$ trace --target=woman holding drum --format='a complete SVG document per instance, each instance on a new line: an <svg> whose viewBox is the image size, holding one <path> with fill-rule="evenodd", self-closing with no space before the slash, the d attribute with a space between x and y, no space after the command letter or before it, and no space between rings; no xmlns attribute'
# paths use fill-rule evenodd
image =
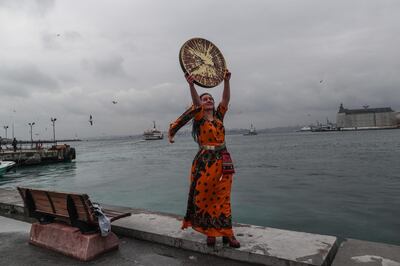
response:
<svg viewBox="0 0 400 266"><path fill-rule="evenodd" d="M199 146L199 150L194 159L191 167L190 186L186 215L182 224L182 229L189 227L206 235L207 246L214 246L216 242L216 237L223 237L223 243L235 248L240 247L240 243L236 240L232 227L231 204L231 188L234 170L231 158L225 144L225 131L223 123L224 117L227 111L230 98L230 80L231 74L226 68L224 59L217 47L207 40L196 38L188 41L184 44L180 52L180 62L190 89L193 105L169 126L169 141L173 143L176 132L188 122L193 119L192 136ZM217 85L224 80L224 88L221 101L217 107L211 94L205 92L199 96L194 85L211 88Z"/></svg>

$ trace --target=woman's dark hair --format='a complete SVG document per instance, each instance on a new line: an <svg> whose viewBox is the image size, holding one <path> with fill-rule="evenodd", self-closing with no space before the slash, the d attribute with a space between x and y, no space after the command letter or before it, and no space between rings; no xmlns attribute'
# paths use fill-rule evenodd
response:
<svg viewBox="0 0 400 266"><path fill-rule="evenodd" d="M198 139L200 132L200 126L202 122L202 119L197 121L193 118L192 125L192 136L194 140L194 141L198 143ZM207 95L211 97L214 101L214 99L211 94L207 93L204 93L199 96L200 100L203 96ZM214 107L213 114L214 116L215 114L215 109Z"/></svg>

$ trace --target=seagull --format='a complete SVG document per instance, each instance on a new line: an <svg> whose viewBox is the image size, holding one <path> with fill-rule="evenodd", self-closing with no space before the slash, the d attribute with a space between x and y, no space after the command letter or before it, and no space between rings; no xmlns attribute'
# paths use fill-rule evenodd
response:
<svg viewBox="0 0 400 266"><path fill-rule="evenodd" d="M117 101L112 101L113 104L117 104Z"/></svg>
<svg viewBox="0 0 400 266"><path fill-rule="evenodd" d="M93 119L91 114L90 117L89 122L92 127L93 124Z"/></svg>

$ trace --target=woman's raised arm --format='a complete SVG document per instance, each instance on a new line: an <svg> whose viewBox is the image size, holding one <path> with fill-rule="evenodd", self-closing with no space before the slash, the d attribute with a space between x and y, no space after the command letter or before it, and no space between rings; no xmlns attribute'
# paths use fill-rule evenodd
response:
<svg viewBox="0 0 400 266"><path fill-rule="evenodd" d="M195 88L194 83L194 77L192 75L186 74L185 73L185 77L187 81L189 84L192 100L194 105L197 107L201 105L201 101L199 96Z"/></svg>
<svg viewBox="0 0 400 266"><path fill-rule="evenodd" d="M224 87L221 104L222 105L227 108L230 100L230 84L231 72L228 71L230 70L226 70L225 76L224 79Z"/></svg>

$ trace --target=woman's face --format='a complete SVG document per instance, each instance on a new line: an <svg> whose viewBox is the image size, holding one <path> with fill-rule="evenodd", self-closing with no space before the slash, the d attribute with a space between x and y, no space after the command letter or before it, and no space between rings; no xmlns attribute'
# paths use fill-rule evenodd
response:
<svg viewBox="0 0 400 266"><path fill-rule="evenodd" d="M211 95L206 94L201 97L201 102L205 109L206 110L213 110L214 108L214 100Z"/></svg>

